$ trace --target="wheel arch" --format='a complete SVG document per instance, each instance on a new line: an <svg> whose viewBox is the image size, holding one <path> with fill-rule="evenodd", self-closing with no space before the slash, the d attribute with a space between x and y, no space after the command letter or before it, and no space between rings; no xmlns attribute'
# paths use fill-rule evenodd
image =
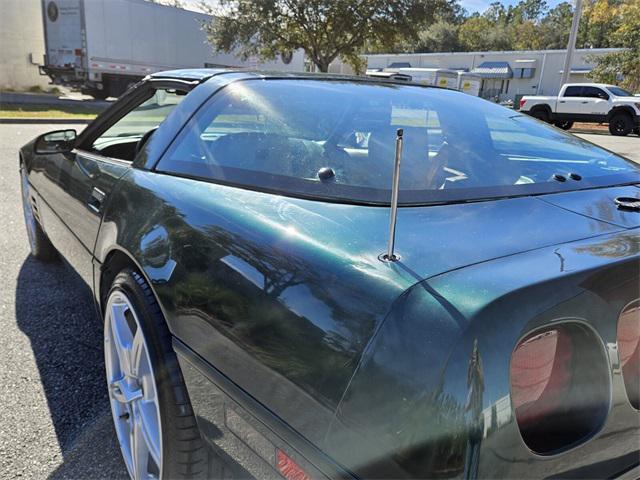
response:
<svg viewBox="0 0 640 480"><path fill-rule="evenodd" d="M531 114L537 111L544 111L550 115L551 116L553 112L551 108L548 104L544 103L545 104L538 104L533 106L530 110Z"/></svg>
<svg viewBox="0 0 640 480"><path fill-rule="evenodd" d="M95 276L96 288L96 298L100 313L103 314L106 298L113 280L117 274L126 268L130 268L134 270L143 277L147 284L152 285L152 284L145 271L129 252L117 246L113 246L107 253L104 260L100 266L98 274ZM152 287L151 291L156 298L156 302L160 303Z"/></svg>
<svg viewBox="0 0 640 480"><path fill-rule="evenodd" d="M607 115L607 121L609 121L617 114L621 113L629 115L633 120L635 113L632 107L628 105L622 105L612 108L610 111Z"/></svg>

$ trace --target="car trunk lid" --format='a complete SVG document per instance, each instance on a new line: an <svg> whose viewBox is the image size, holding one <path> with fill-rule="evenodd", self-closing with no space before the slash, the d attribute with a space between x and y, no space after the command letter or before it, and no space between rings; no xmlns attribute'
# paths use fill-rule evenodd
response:
<svg viewBox="0 0 640 480"><path fill-rule="evenodd" d="M538 198L548 203L581 215L624 228L634 228L640 226L640 189L636 186L615 187L576 191L547 195Z"/></svg>

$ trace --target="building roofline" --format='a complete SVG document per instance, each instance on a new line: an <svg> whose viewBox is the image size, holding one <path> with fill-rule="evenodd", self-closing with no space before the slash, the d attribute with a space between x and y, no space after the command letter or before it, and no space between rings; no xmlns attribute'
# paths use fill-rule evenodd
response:
<svg viewBox="0 0 640 480"><path fill-rule="evenodd" d="M502 51L483 51L461 52L441 52L419 53L392 53L370 54L363 54L367 57L385 57L389 56L404 57L427 56L456 55L460 56L469 55L493 55L508 54L529 55L536 54L559 53L566 52L566 49L552 49L550 50L524 50ZM576 49L574 53L611 53L626 50L623 48L594 48L590 49Z"/></svg>

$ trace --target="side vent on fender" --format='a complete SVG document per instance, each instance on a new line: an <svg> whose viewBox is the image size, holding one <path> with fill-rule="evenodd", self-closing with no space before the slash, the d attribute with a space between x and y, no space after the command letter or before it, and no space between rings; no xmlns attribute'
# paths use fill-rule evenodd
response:
<svg viewBox="0 0 640 480"><path fill-rule="evenodd" d="M585 325L577 322L565 322L537 330L527 335L518 344L512 354L510 369L511 400L517 423L523 440L530 450L539 455L550 455L572 447L587 440L603 426L609 409L610 379L606 354L597 334Z"/></svg>

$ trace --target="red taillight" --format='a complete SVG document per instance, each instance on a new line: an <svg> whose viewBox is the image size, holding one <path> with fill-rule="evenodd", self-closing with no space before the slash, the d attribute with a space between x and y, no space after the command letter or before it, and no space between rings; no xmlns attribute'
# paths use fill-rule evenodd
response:
<svg viewBox="0 0 640 480"><path fill-rule="evenodd" d="M626 389L630 402L636 409L640 409L640 306L636 304L635 306L627 307L620 316L618 324L617 337L618 346L621 368Z"/></svg>
<svg viewBox="0 0 640 480"><path fill-rule="evenodd" d="M528 337L519 343L512 355L510 374L512 402L518 424L522 428L553 414L560 407L571 383L572 375L571 363L573 354L571 339L564 329L552 329L542 333L538 333Z"/></svg>
<svg viewBox="0 0 640 480"><path fill-rule="evenodd" d="M277 450L277 456L276 460L277 464L277 470L282 476L288 480L311 480L311 478L294 460L281 450Z"/></svg>
<svg viewBox="0 0 640 480"><path fill-rule="evenodd" d="M610 367L602 341L595 330L581 322L565 321L531 333L518 343L512 354L510 368L511 401L517 425L524 443L535 453L545 455L556 453L591 438L604 424L608 414L611 396Z"/></svg>
<svg viewBox="0 0 640 480"><path fill-rule="evenodd" d="M521 98L519 102L519 106L520 110L526 103L526 100Z"/></svg>

